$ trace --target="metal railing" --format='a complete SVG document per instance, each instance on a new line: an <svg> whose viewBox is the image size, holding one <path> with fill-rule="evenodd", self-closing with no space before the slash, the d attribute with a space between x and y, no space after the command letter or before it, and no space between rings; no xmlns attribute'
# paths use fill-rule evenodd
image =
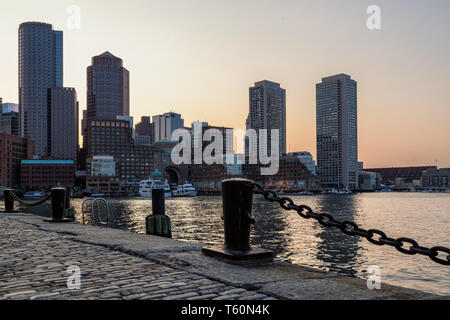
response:
<svg viewBox="0 0 450 320"><path fill-rule="evenodd" d="M85 215L89 213L91 215L92 223L95 225L97 225L109 227L110 223L110 214L109 205L107 201L103 198L88 198L83 201L82 206L82 224L84 225L86 220L85 219ZM102 214L101 208L103 207L106 214L106 221L102 221Z"/></svg>

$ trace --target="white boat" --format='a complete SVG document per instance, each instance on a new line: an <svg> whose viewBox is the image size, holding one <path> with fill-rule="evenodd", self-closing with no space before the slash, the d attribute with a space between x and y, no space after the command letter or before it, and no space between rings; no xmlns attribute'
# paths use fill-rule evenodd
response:
<svg viewBox="0 0 450 320"><path fill-rule="evenodd" d="M333 188L333 189L326 191L322 192L322 194L352 194L352 191L351 191L347 189L340 189L338 190Z"/></svg>
<svg viewBox="0 0 450 320"><path fill-rule="evenodd" d="M24 198L41 198L46 196L45 192L39 192L35 191L37 192L26 192L24 196Z"/></svg>
<svg viewBox="0 0 450 320"><path fill-rule="evenodd" d="M103 193L92 193L90 197L94 197L94 198L98 197L96 198L105 197L105 194Z"/></svg>
<svg viewBox="0 0 450 320"><path fill-rule="evenodd" d="M164 189L164 192L165 198L170 198L172 195L169 184L167 182L163 183L159 180L149 179L147 180L142 180L139 185L139 195L142 197L152 197L152 190L155 189Z"/></svg>
<svg viewBox="0 0 450 320"><path fill-rule="evenodd" d="M195 197L197 194L195 187L191 184L189 183L187 183L183 185L178 185L176 189L172 190L172 196L175 197Z"/></svg>

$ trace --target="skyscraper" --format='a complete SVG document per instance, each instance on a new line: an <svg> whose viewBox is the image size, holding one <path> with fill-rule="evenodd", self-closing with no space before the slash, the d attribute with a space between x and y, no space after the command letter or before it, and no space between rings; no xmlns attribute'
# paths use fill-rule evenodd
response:
<svg viewBox="0 0 450 320"><path fill-rule="evenodd" d="M72 160L77 161L77 157L79 145L78 108L78 104L76 92L74 88L55 88L57 87L48 89L48 113L50 117L48 130L49 134L49 138L48 142L49 148L49 154L52 158L59 159Z"/></svg>
<svg viewBox="0 0 450 320"><path fill-rule="evenodd" d="M150 118L149 116L142 116L141 118L141 122L136 124L135 128L136 134L137 134L142 137L148 137L146 138L142 138L148 140L149 144L153 143L154 132L153 131L153 123L151 123Z"/></svg>
<svg viewBox="0 0 450 320"><path fill-rule="evenodd" d="M322 187L327 188L344 188L353 189L357 188L358 156L357 125L357 83L350 76L343 74L323 78L321 83L316 84L316 117L317 151L318 173L320 174Z"/></svg>
<svg viewBox="0 0 450 320"><path fill-rule="evenodd" d="M286 91L280 87L279 83L263 80L265 81L256 82L254 86L249 88L249 114L246 123L247 129L255 129L258 133L260 129L267 129L267 148L269 154L271 150L271 130L275 129L279 130L279 153L282 154L286 153ZM249 150L248 140L246 142L246 155L249 155L249 152L257 152L257 150Z"/></svg>
<svg viewBox="0 0 450 320"><path fill-rule="evenodd" d="M53 87L63 87L63 36L62 31L55 31L51 24L36 22L26 22L19 25L19 109L21 113L21 135L32 138L35 142L35 151L37 155L44 156L48 155L48 113L47 90Z"/></svg>
<svg viewBox="0 0 450 320"><path fill-rule="evenodd" d="M12 103L2 103L2 113L17 112L19 112L19 108L18 104Z"/></svg>
<svg viewBox="0 0 450 320"><path fill-rule="evenodd" d="M181 115L173 112L169 112L162 115L153 116L154 137L154 142L166 140L171 140L172 134L175 130L179 129L184 128L184 121L181 117Z"/></svg>
<svg viewBox="0 0 450 320"><path fill-rule="evenodd" d="M88 118L93 119L93 118L115 120L117 115L129 116L129 71L123 67L123 60L107 52L92 58L92 65L87 68L87 113Z"/></svg>

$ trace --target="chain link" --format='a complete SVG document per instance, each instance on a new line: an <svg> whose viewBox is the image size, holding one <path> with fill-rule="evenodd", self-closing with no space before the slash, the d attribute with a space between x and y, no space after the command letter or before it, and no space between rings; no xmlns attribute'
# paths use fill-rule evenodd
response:
<svg viewBox="0 0 450 320"><path fill-rule="evenodd" d="M308 219L312 218L316 220L322 225L326 227L335 227L339 229L344 233L351 236L359 236L365 238L373 244L380 246L386 245L394 247L400 252L409 255L421 254L428 257L435 262L444 265L450 265L450 249L442 246L437 246L430 248L422 247L414 240L410 238L402 237L396 239L388 237L383 231L376 229L365 230L352 221L336 221L332 215L324 213L316 213L309 207L305 205L296 205L293 200L288 197L279 197L277 193L271 190L267 190L257 183L252 183L253 193L263 195L266 200L279 203L282 208L289 211L294 210L303 218ZM439 253L447 254L446 258L440 258Z"/></svg>
<svg viewBox="0 0 450 320"><path fill-rule="evenodd" d="M51 194L48 195L34 202L29 202L19 198L14 192L11 192L11 194L14 199L15 200L19 202L19 204L26 206L35 206L41 204L45 202L51 198Z"/></svg>

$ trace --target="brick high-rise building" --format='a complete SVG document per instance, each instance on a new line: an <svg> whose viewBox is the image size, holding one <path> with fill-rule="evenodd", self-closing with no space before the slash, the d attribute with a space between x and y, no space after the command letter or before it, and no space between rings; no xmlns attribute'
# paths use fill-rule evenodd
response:
<svg viewBox="0 0 450 320"><path fill-rule="evenodd" d="M141 122L136 124L135 127L136 134L137 134L142 137L149 137L147 138L141 138L144 139L148 139L150 144L154 142L154 130L153 123L151 123L151 120L149 116L145 116L141 117Z"/></svg>
<svg viewBox="0 0 450 320"><path fill-rule="evenodd" d="M87 130L88 144L87 155L88 163L91 163L95 156L112 156L114 161L117 165L116 175L119 180L121 190L134 189L140 180L147 179L152 172L154 163L153 158L153 147L149 146L139 146L134 144L133 137L133 129L130 120L110 120L90 119L87 123ZM87 181L88 187L91 178L88 171Z"/></svg>
<svg viewBox="0 0 450 320"><path fill-rule="evenodd" d="M121 115L125 116L129 116L129 71L123 67L123 60L117 57L108 52L92 58L92 65L87 68L87 118L94 119L92 118L115 120L117 116Z"/></svg>
<svg viewBox="0 0 450 320"><path fill-rule="evenodd" d="M4 187L12 187L20 185L20 169L21 161L27 159L32 159L35 149L34 140L4 133L0 133L0 185Z"/></svg>

